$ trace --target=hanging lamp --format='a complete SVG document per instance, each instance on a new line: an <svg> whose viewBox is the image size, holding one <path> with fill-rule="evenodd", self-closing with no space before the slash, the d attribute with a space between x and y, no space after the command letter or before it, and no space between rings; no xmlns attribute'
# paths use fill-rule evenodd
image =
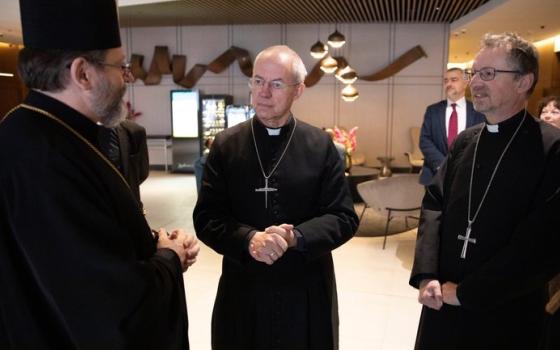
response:
<svg viewBox="0 0 560 350"><path fill-rule="evenodd" d="M328 43L331 47L336 48L340 48L345 44L346 40L344 35L340 33L336 28L334 32L328 37Z"/></svg>
<svg viewBox="0 0 560 350"><path fill-rule="evenodd" d="M342 99L347 102L351 102L356 100L359 96L359 92L352 84L348 84L342 91Z"/></svg>
<svg viewBox="0 0 560 350"><path fill-rule="evenodd" d="M320 41L319 39L316 43L311 46L310 53L313 58L317 59L321 59L325 57L328 53L328 46Z"/></svg>
<svg viewBox="0 0 560 350"><path fill-rule="evenodd" d="M337 60L336 60L329 55L327 55L327 57L322 60L320 68L323 72L328 73L333 73L337 70L338 66L337 67L338 63Z"/></svg>
<svg viewBox="0 0 560 350"><path fill-rule="evenodd" d="M338 80L345 84L353 84L358 78L358 76L355 70L349 66L347 66L342 69L339 70L335 75Z"/></svg>

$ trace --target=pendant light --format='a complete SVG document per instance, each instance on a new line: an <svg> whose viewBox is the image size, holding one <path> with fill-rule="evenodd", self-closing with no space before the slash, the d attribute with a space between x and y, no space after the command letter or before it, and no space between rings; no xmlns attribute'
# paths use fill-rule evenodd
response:
<svg viewBox="0 0 560 350"><path fill-rule="evenodd" d="M344 35L340 33L336 28L334 32L328 37L328 43L331 47L336 48L340 48L345 44L346 40Z"/></svg>
<svg viewBox="0 0 560 350"><path fill-rule="evenodd" d="M355 70L349 66L347 66L342 69L339 70L336 75L335 75L338 80L345 84L351 84L355 82L358 78L358 76Z"/></svg>
<svg viewBox="0 0 560 350"><path fill-rule="evenodd" d="M352 102L356 100L359 96L359 94L357 90L353 85L349 84L342 91L342 99L347 102Z"/></svg>
<svg viewBox="0 0 560 350"><path fill-rule="evenodd" d="M317 42L311 46L310 53L313 58L318 59L323 59L328 53L328 46L322 42L321 43L320 36L320 24L318 24L317 27Z"/></svg>
<svg viewBox="0 0 560 350"><path fill-rule="evenodd" d="M322 60L320 68L323 72L328 73L333 73L337 70L338 66L338 62L333 58L329 55L327 55L327 57Z"/></svg>
<svg viewBox="0 0 560 350"><path fill-rule="evenodd" d="M313 44L310 50L310 53L313 58L317 59L321 59L325 57L328 53L328 46L320 41L319 39L315 44Z"/></svg>

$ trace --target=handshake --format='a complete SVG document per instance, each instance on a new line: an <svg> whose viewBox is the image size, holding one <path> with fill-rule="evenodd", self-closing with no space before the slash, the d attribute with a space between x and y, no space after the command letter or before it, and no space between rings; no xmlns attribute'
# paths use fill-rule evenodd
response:
<svg viewBox="0 0 560 350"><path fill-rule="evenodd" d="M249 254L256 260L271 265L280 258L286 252L288 248L296 246L297 242L297 238L294 233L293 229L293 225L287 224L282 224L278 226L271 226L265 229L265 231L259 231L254 234L249 243Z"/></svg>
<svg viewBox="0 0 560 350"><path fill-rule="evenodd" d="M183 272L185 272L190 266L196 262L196 258L199 252L200 248L198 244L198 241L195 235L191 233L186 233L181 229L174 229L171 233L167 233L165 229L160 228L159 232L154 230L153 231L157 240L157 249L165 248L173 250L178 256L181 262Z"/></svg>

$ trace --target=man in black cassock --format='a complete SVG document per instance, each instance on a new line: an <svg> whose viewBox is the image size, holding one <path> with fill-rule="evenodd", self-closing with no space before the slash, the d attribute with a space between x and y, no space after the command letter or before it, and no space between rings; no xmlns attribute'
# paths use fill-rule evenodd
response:
<svg viewBox="0 0 560 350"><path fill-rule="evenodd" d="M410 284L419 289L419 300L423 306L415 349L427 350L450 349L536 349L542 331L547 280L559 270L559 256L557 252L560 220L560 131L532 117L525 109L526 102L538 79L538 61L536 47L514 34L506 34L486 36L472 66L470 86L475 109L485 114L486 124L468 129L458 136L445 163L430 186L423 201L423 208Z"/></svg>
<svg viewBox="0 0 560 350"><path fill-rule="evenodd" d="M176 229L168 237L162 229L156 242L128 185L119 172L99 150L97 122L110 127L117 124L126 113L122 99L126 86L125 56L121 47L115 2L111 0L71 0L54 2L47 0L20 0L24 47L20 53L18 69L30 92L25 101L7 114L0 123L0 286L0 349L188 349L187 324L183 274L198 252L196 238Z"/></svg>
<svg viewBox="0 0 560 350"><path fill-rule="evenodd" d="M210 151L204 171L202 188L193 215L197 235L205 243L224 256L221 275L212 318L212 348L216 350L287 349L291 350L314 349L338 349L338 311L335 279L331 251L349 240L355 232L358 222L344 176L344 169L337 152L328 134L296 118L290 111L292 103L303 94L306 71L300 57L286 46L273 46L263 51L257 56L250 84L252 101L257 116L217 135Z"/></svg>

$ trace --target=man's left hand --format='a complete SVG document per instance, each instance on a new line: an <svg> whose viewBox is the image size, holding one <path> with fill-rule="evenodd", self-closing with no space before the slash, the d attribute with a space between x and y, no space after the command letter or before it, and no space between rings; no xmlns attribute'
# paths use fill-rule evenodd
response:
<svg viewBox="0 0 560 350"><path fill-rule="evenodd" d="M294 226L290 224L285 224L285 223L278 226L270 226L265 229L266 234L270 234L274 233L280 235L287 242L288 246L288 247L292 247L296 246L297 242L297 239L293 231Z"/></svg>
<svg viewBox="0 0 560 350"><path fill-rule="evenodd" d="M457 288L457 284L451 282L447 282L442 285L443 302L450 305L456 306L460 306L461 304L457 297L456 292Z"/></svg>

